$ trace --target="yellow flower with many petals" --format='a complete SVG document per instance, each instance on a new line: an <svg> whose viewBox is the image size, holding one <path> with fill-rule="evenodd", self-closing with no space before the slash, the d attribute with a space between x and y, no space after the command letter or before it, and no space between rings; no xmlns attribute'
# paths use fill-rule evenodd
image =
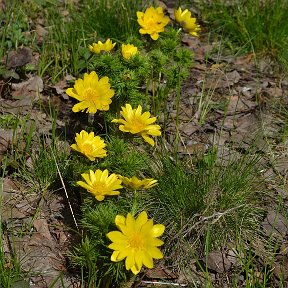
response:
<svg viewBox="0 0 288 288"><path fill-rule="evenodd" d="M113 42L109 39L107 39L105 43L103 43L100 41L97 42L99 43L92 43L92 45L88 45L89 50L94 53L98 54L102 51L108 52L112 50L116 44L117 43L111 43Z"/></svg>
<svg viewBox="0 0 288 288"><path fill-rule="evenodd" d="M150 117L150 112L144 112L142 115L142 108L140 104L137 109L132 109L131 104L126 104L126 106L122 107L122 111L120 113L124 119L115 119L111 122L117 123L124 124L119 126L119 129L123 132L129 132L133 134L140 134L146 142L147 142L154 147L155 143L153 139L148 136L161 136L160 125L151 124L156 121L156 117Z"/></svg>
<svg viewBox="0 0 288 288"><path fill-rule="evenodd" d="M103 51L108 52L110 51L115 47L116 43L114 43L109 39L107 39L105 43L103 45Z"/></svg>
<svg viewBox="0 0 288 288"><path fill-rule="evenodd" d="M88 160L94 161L96 157L101 158L108 156L107 155L107 153L105 149L104 149L106 145L102 139L98 136L94 136L94 132L87 133L86 131L82 130L79 135L77 132L76 135L75 140L76 144L71 144L71 148L83 154L87 157L90 159Z"/></svg>
<svg viewBox="0 0 288 288"><path fill-rule="evenodd" d="M114 90L110 88L109 79L108 77L104 77L98 80L98 76L94 70L89 74L85 73L83 79L77 79L73 88L69 88L65 91L68 95L76 99L81 102L73 106L72 111L74 112L85 111L87 108L87 113L91 113L93 114L97 112L97 110L105 111L109 110L109 105L112 101L111 99L114 95Z"/></svg>
<svg viewBox="0 0 288 288"><path fill-rule="evenodd" d="M122 44L121 46L121 50L123 58L127 60L131 58L132 57L137 54L138 50L138 48L131 44Z"/></svg>
<svg viewBox="0 0 288 288"><path fill-rule="evenodd" d="M137 21L138 23L142 28L138 31L142 34L150 34L150 35L153 40L157 40L159 37L159 33L164 31L164 27L169 23L169 19L168 17L164 15L162 7L157 7L155 10L155 8L151 6L151 7L147 8L145 12L137 12Z"/></svg>
<svg viewBox="0 0 288 288"><path fill-rule="evenodd" d="M107 169L103 171L102 171L98 169L94 172L90 169L89 174L85 173L81 174L81 175L84 179L86 182L81 181L77 181L78 185L84 188L89 192L93 194L98 201L100 201L104 200L105 196L119 195L121 193L117 190L123 188L121 184L122 180L118 178L116 174L111 174L108 178L108 171Z"/></svg>
<svg viewBox="0 0 288 288"><path fill-rule="evenodd" d="M113 231L108 233L107 237L113 242L107 247L114 250L111 256L111 261L117 262L126 258L125 263L126 269L132 271L135 275L139 273L143 265L149 268L153 268L153 259L159 259L163 258L163 254L158 247L164 244L159 238L164 232L165 226L161 224L153 225L153 219L148 219L147 213L143 210L136 219L129 213L126 218L121 215L117 215L114 222L120 231Z"/></svg>
<svg viewBox="0 0 288 288"><path fill-rule="evenodd" d="M148 189L153 187L156 186L158 181L154 179L150 178L145 179L141 180L134 176L132 178L122 177L124 176L120 176L118 177L122 180L122 184L127 187L136 190L144 189Z"/></svg>
<svg viewBox="0 0 288 288"><path fill-rule="evenodd" d="M92 43L92 45L88 45L89 50L94 53L96 54L100 54L103 49L102 50L103 46L103 43L100 41L97 42L99 43Z"/></svg>
<svg viewBox="0 0 288 288"><path fill-rule="evenodd" d="M196 18L191 17L191 12L187 9L186 8L183 12L180 6L177 11L176 9L174 12L174 13L176 21L183 26L183 27L190 35L198 37L198 31L200 31L200 25L196 24Z"/></svg>

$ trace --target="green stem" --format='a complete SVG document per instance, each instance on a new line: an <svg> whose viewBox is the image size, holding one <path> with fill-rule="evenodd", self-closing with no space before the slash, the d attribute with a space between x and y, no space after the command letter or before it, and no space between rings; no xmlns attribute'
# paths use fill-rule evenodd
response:
<svg viewBox="0 0 288 288"><path fill-rule="evenodd" d="M177 160L177 152L179 141L179 122L180 104L181 90L180 75L180 71L178 73L177 83L176 92L176 132L175 145L174 150L175 148L175 156ZM180 68L178 69L180 70Z"/></svg>
<svg viewBox="0 0 288 288"><path fill-rule="evenodd" d="M131 214L134 216L135 215L137 211L137 208L138 204L137 206L138 194L136 188L133 192L133 201L131 210Z"/></svg>

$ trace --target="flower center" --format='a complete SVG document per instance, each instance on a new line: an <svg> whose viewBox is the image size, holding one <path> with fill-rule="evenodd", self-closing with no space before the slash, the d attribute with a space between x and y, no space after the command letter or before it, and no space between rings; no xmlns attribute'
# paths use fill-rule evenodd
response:
<svg viewBox="0 0 288 288"><path fill-rule="evenodd" d="M134 129L136 133L140 132L140 131L144 130L145 126L146 128L145 122L144 124L141 120L137 119L134 119L133 124L133 131Z"/></svg>
<svg viewBox="0 0 288 288"><path fill-rule="evenodd" d="M134 236L133 234L129 240L129 243L130 247L136 249L140 249L144 247L144 241L142 236L138 234L134 234Z"/></svg>
<svg viewBox="0 0 288 288"><path fill-rule="evenodd" d="M85 89L85 91L83 93L83 98L86 100L93 102L98 99L99 99L99 93L98 91L94 89L88 88L89 89Z"/></svg>
<svg viewBox="0 0 288 288"><path fill-rule="evenodd" d="M107 187L105 183L98 182L94 184L93 185L93 190L97 191L100 195L101 194L105 193Z"/></svg>
<svg viewBox="0 0 288 288"><path fill-rule="evenodd" d="M89 143L84 143L82 146L83 151L85 151L87 153L92 153L93 151L93 146Z"/></svg>
<svg viewBox="0 0 288 288"><path fill-rule="evenodd" d="M161 23L158 23L154 20L156 19L151 18L153 19L148 20L147 23L147 27L148 29L152 29L155 28L156 24L157 25Z"/></svg>

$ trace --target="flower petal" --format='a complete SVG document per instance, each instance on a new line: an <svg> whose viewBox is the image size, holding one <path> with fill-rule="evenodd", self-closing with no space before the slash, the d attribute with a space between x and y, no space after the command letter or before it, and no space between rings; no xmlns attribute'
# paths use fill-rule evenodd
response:
<svg viewBox="0 0 288 288"><path fill-rule="evenodd" d="M151 269L152 267L153 269L153 260L150 254L145 251L141 251L143 252L142 260L143 258L143 263L146 267Z"/></svg>
<svg viewBox="0 0 288 288"><path fill-rule="evenodd" d="M116 243L127 242L127 237L123 235L124 234L118 231L113 231L111 232L110 232L106 235L111 241Z"/></svg>
<svg viewBox="0 0 288 288"><path fill-rule="evenodd" d="M164 257L162 253L159 248L155 247L149 247L149 249L147 249L147 251L150 255L153 258L158 259L162 259Z"/></svg>
<svg viewBox="0 0 288 288"><path fill-rule="evenodd" d="M111 256L111 261L117 262L123 260L126 256L127 258L127 254L126 252L128 251L124 250L122 251L114 251Z"/></svg>
<svg viewBox="0 0 288 288"><path fill-rule="evenodd" d="M119 224L123 224L124 226L126 218L125 217L121 215L117 215L115 219L115 223L117 227Z"/></svg>
<svg viewBox="0 0 288 288"><path fill-rule="evenodd" d="M86 101L82 101L82 102L76 104L72 107L72 111L74 112L78 112L83 111L87 108L89 107L89 105Z"/></svg>
<svg viewBox="0 0 288 288"><path fill-rule="evenodd" d="M165 226L161 224L157 224L155 225L154 225L152 229L153 237L159 237L164 233L165 227Z"/></svg>
<svg viewBox="0 0 288 288"><path fill-rule="evenodd" d="M142 266L140 267L139 267L135 265L131 267L131 270L134 275L137 275L141 270Z"/></svg>
<svg viewBox="0 0 288 288"><path fill-rule="evenodd" d="M130 228L128 229L134 230L135 226L135 220L133 216L130 214L132 213L128 213L126 219L126 226Z"/></svg>
<svg viewBox="0 0 288 288"><path fill-rule="evenodd" d="M126 245L123 241L123 243L112 243L107 247L114 250L121 251L127 248L127 243Z"/></svg>
<svg viewBox="0 0 288 288"><path fill-rule="evenodd" d="M150 35L153 40L157 40L159 38L159 34L157 33L153 33Z"/></svg>
<svg viewBox="0 0 288 288"><path fill-rule="evenodd" d="M140 230L142 226L148 221L148 217L146 211L142 211L138 216L136 220L135 224L138 229L138 226Z"/></svg>
<svg viewBox="0 0 288 288"><path fill-rule="evenodd" d="M140 135L142 136L144 140L152 146L155 146L155 143L153 139L144 134Z"/></svg>
<svg viewBox="0 0 288 288"><path fill-rule="evenodd" d="M130 251L127 256L125 262L125 264L126 270L130 270L132 266L136 265L135 264L135 260L134 256L135 257L133 252L131 251Z"/></svg>
<svg viewBox="0 0 288 288"><path fill-rule="evenodd" d="M77 185L81 186L81 187L86 189L89 190L92 188L88 185L86 185L88 184L82 181L77 181L77 183L76 181Z"/></svg>
<svg viewBox="0 0 288 288"><path fill-rule="evenodd" d="M104 195L97 195L95 196L96 200L101 201L102 201L106 198L105 197Z"/></svg>

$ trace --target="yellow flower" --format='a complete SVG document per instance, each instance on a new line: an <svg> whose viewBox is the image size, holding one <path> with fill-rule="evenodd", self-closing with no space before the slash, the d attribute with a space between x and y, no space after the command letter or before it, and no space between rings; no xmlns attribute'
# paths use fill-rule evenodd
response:
<svg viewBox="0 0 288 288"><path fill-rule="evenodd" d="M80 79L76 80L73 88L69 88L65 91L68 95L80 101L80 102L73 106L72 111L74 112L85 111L87 108L87 113L91 113L93 114L97 112L97 110L105 111L109 110L109 105L112 101L111 99L114 95L114 90L110 88L109 79L108 77L104 77L98 80L98 76L94 70L90 74L86 73L84 75L84 79Z"/></svg>
<svg viewBox="0 0 288 288"><path fill-rule="evenodd" d="M125 263L126 269L132 271L135 275L139 273L143 265L149 268L153 268L153 258L158 259L163 258L163 255L158 247L164 244L159 238L164 232L165 226L161 224L153 225L153 219L148 219L147 213L144 211L139 214L136 220L129 212L126 219L123 215L117 215L114 222L120 231L113 231L108 233L107 237L113 242L107 247L114 250L111 256L111 261L117 262L126 258Z"/></svg>
<svg viewBox="0 0 288 288"><path fill-rule="evenodd" d="M92 45L88 45L89 50L94 53L96 54L100 54L100 51L101 53L103 47L103 43L100 41L97 42L99 43L92 43Z"/></svg>
<svg viewBox="0 0 288 288"><path fill-rule="evenodd" d="M104 51L108 52L112 50L116 44L117 43L111 43L113 42L109 39L107 39L105 43L103 43L100 41L97 42L99 43L92 43L92 45L88 45L89 50L94 53L98 54L102 51Z"/></svg>
<svg viewBox="0 0 288 288"><path fill-rule="evenodd" d="M75 140L76 144L72 144L70 147L75 150L83 154L87 157L90 159L88 160L94 161L96 157L102 158L107 156L107 152L104 149L106 145L102 139L98 136L94 136L94 132L87 133L86 131L82 130L79 135L77 132L76 135Z"/></svg>
<svg viewBox="0 0 288 288"><path fill-rule="evenodd" d="M117 43L111 43L113 42L109 39L107 39L105 43L103 45L103 51L104 51L108 52L112 50L116 44Z"/></svg>
<svg viewBox="0 0 288 288"><path fill-rule="evenodd" d="M126 104L126 107L122 107L122 111L120 113L124 119L115 119L111 122L117 123L124 124L119 126L119 129L123 132L129 132L133 134L140 134L146 142L147 142L154 147L155 143L153 139L148 136L161 136L160 126L154 124L150 125L156 121L156 117L150 117L150 112L144 112L142 115L142 107L139 105L137 109L132 109L131 104Z"/></svg>
<svg viewBox="0 0 288 288"><path fill-rule="evenodd" d="M177 11L176 9L174 12L174 13L176 21L183 26L183 27L190 35L198 37L198 31L200 31L200 25L196 24L196 18L191 17L191 12L187 9L186 8L183 12L180 6Z"/></svg>
<svg viewBox="0 0 288 288"><path fill-rule="evenodd" d="M93 194L98 201L100 201L104 200L105 196L119 195L121 193L120 192L116 190L123 188L121 184L122 181L113 173L108 178L108 171L107 169L103 171L102 171L98 169L94 172L90 169L89 174L84 173L80 175L85 179L86 183L82 181L77 181L78 185L84 188L89 192Z"/></svg>
<svg viewBox="0 0 288 288"><path fill-rule="evenodd" d="M131 44L126 44L128 45L122 44L121 49L122 54L123 58L125 58L127 60L131 58L132 57L137 54L138 50L138 48Z"/></svg>
<svg viewBox="0 0 288 288"><path fill-rule="evenodd" d="M151 7L147 8L145 12L145 13L137 11L137 21L138 23L142 28L138 31L142 34L150 34L150 35L153 40L157 40L159 37L159 33L164 31L164 27L168 24L169 20L169 19L166 15L165 17L163 12L162 7L155 8L151 6Z"/></svg>
<svg viewBox="0 0 288 288"><path fill-rule="evenodd" d="M122 184L127 187L135 190L144 189L148 189L153 187L159 183L156 182L158 182L157 180L150 178L145 179L141 180L134 176L132 178L122 177L124 176L120 176L118 177L122 180Z"/></svg>

